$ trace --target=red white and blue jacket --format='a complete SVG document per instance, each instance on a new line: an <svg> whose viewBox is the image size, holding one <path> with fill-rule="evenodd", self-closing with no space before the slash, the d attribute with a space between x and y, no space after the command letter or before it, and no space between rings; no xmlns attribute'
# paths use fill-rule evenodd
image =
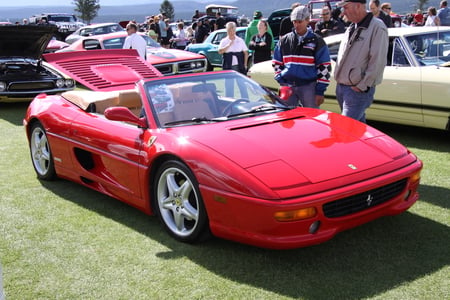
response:
<svg viewBox="0 0 450 300"><path fill-rule="evenodd" d="M308 30L299 44L299 36L294 30L286 35L282 36L274 50L273 61L273 66L275 70L275 79L282 85L300 86L316 80L316 95L323 95L330 82L330 77L331 67L329 51L327 46L323 39L312 31L311 27L308 27Z"/></svg>

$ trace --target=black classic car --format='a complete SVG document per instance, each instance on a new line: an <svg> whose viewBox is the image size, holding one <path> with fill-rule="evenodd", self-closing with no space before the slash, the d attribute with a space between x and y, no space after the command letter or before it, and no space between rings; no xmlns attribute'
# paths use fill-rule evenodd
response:
<svg viewBox="0 0 450 300"><path fill-rule="evenodd" d="M58 30L56 26L46 25L2 25L0 29L0 101L7 101L11 102L16 101L30 100L40 93L54 94L73 89L76 86L74 80L64 75L42 60L42 55L52 37Z"/></svg>

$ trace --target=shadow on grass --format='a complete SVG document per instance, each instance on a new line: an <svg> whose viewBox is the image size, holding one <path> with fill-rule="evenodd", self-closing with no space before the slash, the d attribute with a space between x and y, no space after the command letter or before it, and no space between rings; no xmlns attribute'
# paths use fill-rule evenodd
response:
<svg viewBox="0 0 450 300"><path fill-rule="evenodd" d="M30 102L5 103L0 103L0 119L6 120L12 124L19 126L23 124L22 122L26 112L28 106Z"/></svg>
<svg viewBox="0 0 450 300"><path fill-rule="evenodd" d="M402 284L416 280L436 271L449 264L450 232L447 226L408 212L394 217L386 217L357 228L341 233L329 242L312 247L282 251L266 250L218 239L214 239L198 245L189 245L175 241L166 234L155 217L150 217L135 209L121 202L68 181L59 180L55 182L42 182L44 186L61 197L76 204L129 227L149 238L163 244L172 250L156 254L159 258L168 260L185 257L224 278L288 297L310 299L359 299L377 295ZM441 193L440 189L428 185L423 192L432 194Z"/></svg>
<svg viewBox="0 0 450 300"><path fill-rule="evenodd" d="M375 122L371 121L369 125L387 134L406 146L425 150L430 150L439 152L450 153L450 133L449 131L418 127L379 122Z"/></svg>
<svg viewBox="0 0 450 300"><path fill-rule="evenodd" d="M441 187L432 186L421 184L419 187L419 192L420 196L419 201L423 201L434 205L442 207L442 208L450 210L450 189L445 188Z"/></svg>

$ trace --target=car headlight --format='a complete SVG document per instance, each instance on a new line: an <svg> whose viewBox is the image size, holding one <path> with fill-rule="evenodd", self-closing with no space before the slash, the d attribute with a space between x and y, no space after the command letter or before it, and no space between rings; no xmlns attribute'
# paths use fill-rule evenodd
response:
<svg viewBox="0 0 450 300"><path fill-rule="evenodd" d="M191 62L191 68L201 68L203 67L203 63L200 61L194 61L196 62Z"/></svg>
<svg viewBox="0 0 450 300"><path fill-rule="evenodd" d="M66 79L65 82L66 87L71 88L75 86L75 83L73 79Z"/></svg>
<svg viewBox="0 0 450 300"><path fill-rule="evenodd" d="M1 92L5 91L7 86L5 82L0 81L0 92Z"/></svg>
<svg viewBox="0 0 450 300"><path fill-rule="evenodd" d="M56 82L57 89L58 88L63 88L65 85L65 80L63 79L58 79Z"/></svg>

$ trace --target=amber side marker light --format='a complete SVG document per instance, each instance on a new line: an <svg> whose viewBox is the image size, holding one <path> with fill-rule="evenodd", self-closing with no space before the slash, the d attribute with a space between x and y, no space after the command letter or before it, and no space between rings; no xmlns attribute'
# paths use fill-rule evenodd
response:
<svg viewBox="0 0 450 300"><path fill-rule="evenodd" d="M317 215L317 211L315 207L309 207L311 208L306 208L297 210L287 211L276 212L274 215L275 219L280 222L288 222L302 220L306 219L311 218Z"/></svg>
<svg viewBox="0 0 450 300"><path fill-rule="evenodd" d="M419 171L415 173L410 177L411 182L414 183L419 181L421 177L421 175L420 177L421 171Z"/></svg>
<svg viewBox="0 0 450 300"><path fill-rule="evenodd" d="M421 177L420 176L421 171L418 171L410 176L410 184L414 185L418 183L419 183ZM411 190L407 190L404 194L403 196L403 200L408 200L411 194Z"/></svg>

